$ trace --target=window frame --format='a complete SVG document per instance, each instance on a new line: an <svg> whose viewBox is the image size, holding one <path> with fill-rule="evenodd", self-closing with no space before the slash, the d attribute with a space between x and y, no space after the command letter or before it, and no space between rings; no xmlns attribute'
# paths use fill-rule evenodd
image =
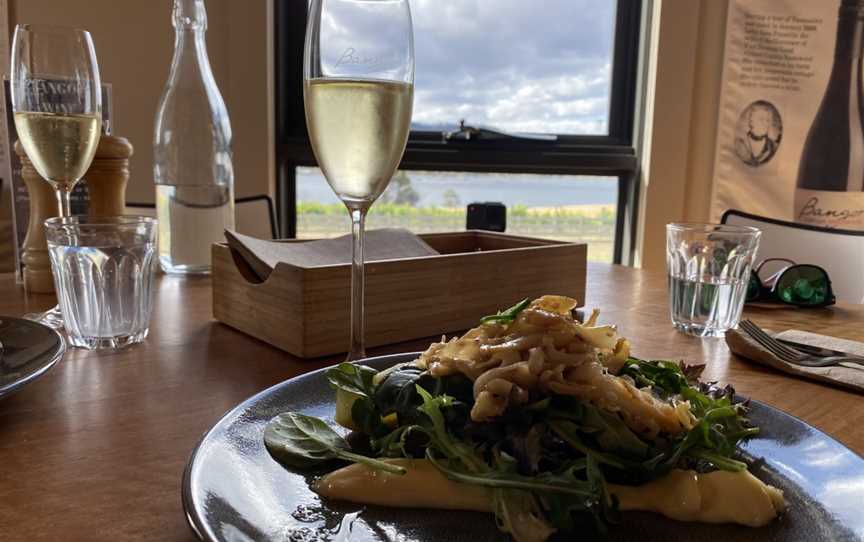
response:
<svg viewBox="0 0 864 542"><path fill-rule="evenodd" d="M613 263L632 263L635 250L634 240L638 206L638 162L634 143L637 89L643 10L643 0L618 0L615 27L607 135L558 135L557 141L507 140L446 141L439 131L412 131L400 167L406 170L417 170L610 176L619 179ZM307 2L299 0L274 0L274 76L275 117L276 196L280 236L296 238L296 166L317 167L306 130L302 85L303 48L307 15Z"/></svg>

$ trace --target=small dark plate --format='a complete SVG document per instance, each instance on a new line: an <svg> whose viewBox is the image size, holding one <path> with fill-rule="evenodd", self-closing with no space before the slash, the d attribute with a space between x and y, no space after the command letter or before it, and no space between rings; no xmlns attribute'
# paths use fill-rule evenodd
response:
<svg viewBox="0 0 864 542"><path fill-rule="evenodd" d="M0 398L14 392L43 375L61 359L65 351L65 341L57 331L40 323L24 319L0 316L0 388Z"/></svg>
<svg viewBox="0 0 864 542"><path fill-rule="evenodd" d="M497 530L492 516L479 513L386 508L322 502L309 488L310 481L322 472L306 473L289 470L273 460L263 445L262 432L265 425L276 414L292 409L333 421L334 395L321 370L276 385L252 397L225 415L203 438L191 456L184 475L182 493L184 507L189 524L200 539L210 541L357 541L361 540L451 542L504 541L508 538ZM753 400L750 418L763 429L758 437L748 442L744 452L753 458L752 473L785 492L789 512L770 525L756 530L734 525L715 525L677 522L650 513L625 513L622 523L610 527L609 540L632 540L636 532L640 541L694 540L767 541L864 540L864 459L801 420ZM418 354L401 354L368 359L365 363L379 370L415 358Z"/></svg>

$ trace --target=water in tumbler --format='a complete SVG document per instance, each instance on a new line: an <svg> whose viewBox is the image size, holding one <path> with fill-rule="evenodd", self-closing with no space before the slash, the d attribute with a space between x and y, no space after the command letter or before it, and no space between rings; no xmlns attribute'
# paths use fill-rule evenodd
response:
<svg viewBox="0 0 864 542"><path fill-rule="evenodd" d="M709 277L697 281L682 277L669 275L669 283L671 318L675 327L685 332L700 336L722 336L725 331L736 326L742 313L747 285L747 280L725 280Z"/></svg>
<svg viewBox="0 0 864 542"><path fill-rule="evenodd" d="M234 205L230 187L225 185L201 185L181 186L158 184L157 189L157 212L160 220L159 235L159 258L162 268L172 273L203 273L209 271L211 263L211 243L224 242L223 230L234 228Z"/></svg>
<svg viewBox="0 0 864 542"><path fill-rule="evenodd" d="M151 268L155 250L154 243L133 244L125 246L66 246L49 243L49 247L55 281L59 282L57 290L59 304L63 313L69 341L75 346L93 348L106 346L118 347L139 342L147 335L153 294L153 274Z"/></svg>

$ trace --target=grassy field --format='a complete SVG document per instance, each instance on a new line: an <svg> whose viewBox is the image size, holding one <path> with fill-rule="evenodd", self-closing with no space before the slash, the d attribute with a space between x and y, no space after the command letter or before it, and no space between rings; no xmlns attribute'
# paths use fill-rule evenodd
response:
<svg viewBox="0 0 864 542"><path fill-rule="evenodd" d="M589 260L612 262L615 222L615 212L612 206L578 206L530 208L518 205L508 209L507 233L558 240L587 242L589 246ZM431 207L418 207L402 204L380 203L373 206L367 220L367 228L405 228L418 233L441 232L465 230L465 208ZM314 202L298 202L297 207L298 238L317 238L338 236L350 231L350 221L345 207L340 204L325 204Z"/></svg>

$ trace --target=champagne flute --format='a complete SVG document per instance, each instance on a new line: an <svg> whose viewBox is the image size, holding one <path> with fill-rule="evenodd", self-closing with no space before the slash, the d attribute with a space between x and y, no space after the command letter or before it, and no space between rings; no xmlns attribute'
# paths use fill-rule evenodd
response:
<svg viewBox="0 0 864 542"><path fill-rule="evenodd" d="M70 216L70 193L92 163L100 137L102 120L101 83L93 43L89 33L82 30L44 25L23 24L16 26L12 47L10 87L15 124L19 138L27 156L40 176L54 187L60 217ZM58 328L63 326L62 316L57 306L34 319Z"/></svg>
<svg viewBox="0 0 864 542"><path fill-rule="evenodd" d="M412 23L408 0L311 0L304 54L304 96L306 120L311 144L319 165L330 186L347 207L352 221L351 315L349 362L364 357L364 230L366 213L391 180L404 152L410 127L413 103L414 60Z"/></svg>

